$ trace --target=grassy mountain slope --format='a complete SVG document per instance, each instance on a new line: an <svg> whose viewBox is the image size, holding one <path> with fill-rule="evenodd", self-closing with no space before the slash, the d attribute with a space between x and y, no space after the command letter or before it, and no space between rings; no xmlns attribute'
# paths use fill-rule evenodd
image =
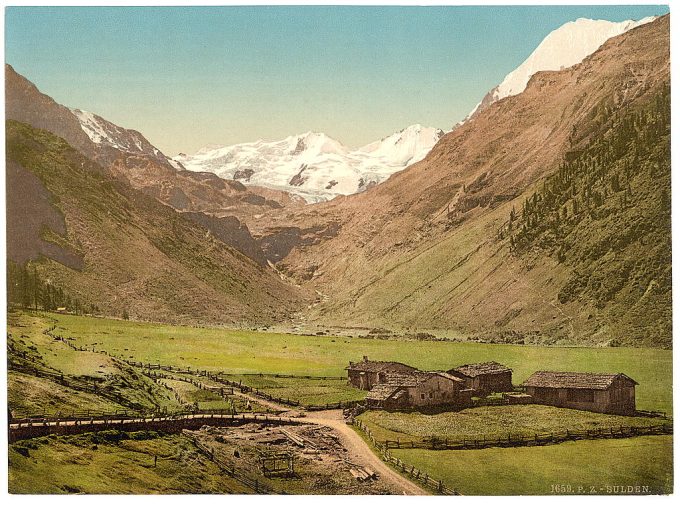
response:
<svg viewBox="0 0 680 505"><path fill-rule="evenodd" d="M584 343L668 346L670 341L669 242L668 209L660 204L670 195L667 133L651 123L637 125L642 135L626 139L614 157L598 159L605 177L596 183L588 171L578 176L578 187L609 185L610 196L602 208L568 217L569 226L553 238L552 247L541 246L548 235L535 236L522 248L511 245L509 236L501 233L513 208L519 213L525 201L542 188L544 181L581 152L609 143L631 110L659 116L661 123L667 124L667 114L654 107L664 106L669 79L669 18L665 17L612 39L580 64L562 71L536 73L523 93L495 103L476 117L443 138L423 161L391 177L388 181L362 194L311 207L291 220L309 227L333 222L339 231L331 238L299 244L279 265L329 296L327 302L316 306L310 317L323 323L416 328L455 328L494 340L558 343ZM611 175L622 170L629 164L631 194L620 213L620 189L611 197ZM616 271L625 280L604 298L597 283ZM272 230L283 224L273 221ZM620 177L626 190L628 181Z"/></svg>
<svg viewBox="0 0 680 505"><path fill-rule="evenodd" d="M214 237L206 228L187 219L177 212L114 178L59 137L14 121L8 121L6 125L7 137L7 155L9 192L19 187L12 176L33 179L34 190L22 194L23 208L8 207L10 219L20 211L46 218L30 227L16 227L8 240L43 245L32 255L24 250L24 256L38 257L34 263L39 277L63 289L86 306L97 305L104 314L121 315L125 310L133 318L179 322L233 323L281 320L302 304L304 296L301 290L281 280L274 271L258 264ZM70 263L64 261L64 257L78 259ZM21 239L21 234L35 235Z"/></svg>

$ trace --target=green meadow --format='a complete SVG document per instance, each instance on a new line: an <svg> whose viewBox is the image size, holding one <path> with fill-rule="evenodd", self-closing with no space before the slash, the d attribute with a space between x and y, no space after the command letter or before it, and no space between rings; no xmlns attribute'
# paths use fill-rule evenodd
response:
<svg viewBox="0 0 680 505"><path fill-rule="evenodd" d="M276 398L297 400L303 405L322 405L331 403L363 400L368 392L349 386L346 380L330 379L309 379L293 377L276 377L268 375L230 375L225 377L230 380L243 383Z"/></svg>
<svg viewBox="0 0 680 505"><path fill-rule="evenodd" d="M417 468L465 495L548 495L581 494L668 494L673 492L673 449L671 436L646 436L624 439L576 441L547 446L437 451L414 449L391 450L392 455ZM634 491L628 491L628 486L632 486Z"/></svg>
<svg viewBox="0 0 680 505"><path fill-rule="evenodd" d="M218 466L196 448L190 439L182 435L163 435L152 432L127 433L123 432L103 432L67 437L53 436L21 441L12 444L9 449L9 492L15 494L57 494L74 493L97 494L178 494L227 493L246 494L252 492L232 478L228 477Z"/></svg>
<svg viewBox="0 0 680 505"><path fill-rule="evenodd" d="M379 410L366 411L359 418L371 431L377 440L399 440L403 442L417 441L431 437L456 439L487 439L504 438L510 435L533 436L537 434L562 433L568 430L574 431L632 427L657 426L666 420L657 418L620 416L568 409L564 409L543 405L509 405L471 408L456 412L447 412L430 415L419 413L388 412Z"/></svg>
<svg viewBox="0 0 680 505"><path fill-rule="evenodd" d="M449 342L375 340L334 336L310 336L217 328L184 327L67 315L43 314L46 324L53 320L57 327L54 333L73 338L75 344L95 349L104 348L114 355L128 359L236 374L251 373L270 373L342 376L349 361L360 360L365 354L373 359L401 361L423 369L444 370L467 363L494 360L504 363L513 368L513 382L519 384L536 370L622 372L637 380L637 404L640 409L672 412L672 351L652 348L619 348L555 347Z"/></svg>
<svg viewBox="0 0 680 505"><path fill-rule="evenodd" d="M116 394L114 401L100 391L79 391L17 370L9 373L9 404L20 411L114 410L132 402L140 409L158 406L180 407L175 398L207 408L228 406L217 394L177 380L177 372L155 384L132 368L93 350L104 349L114 356L132 360L228 373L230 379L248 384L272 395L316 404L361 398L366 393L349 387L344 380L271 377L259 373L329 376L343 376L348 362L366 355L374 359L402 361L426 369L447 369L468 362L495 360L512 366L516 385L537 369L624 372L638 381L638 408L671 412L672 392L671 351L655 349L546 347L446 342L382 341L346 337L297 335L214 328L197 328L42 313L11 312L8 325L9 339L16 351L35 357L34 365L47 371L62 371L67 375L104 377L108 389ZM410 449L392 450L394 455L465 494L522 494L607 493L607 486L646 486L646 493L666 493L672 490L672 436L653 436L624 439L569 442L551 446L449 451ZM83 444L52 438L49 443L28 441L10 448L10 489L16 492L210 492L199 483L202 474L210 475L211 485L241 491L231 480L214 477L209 462L187 478L181 472L187 461L197 458L181 436L169 436L146 440L100 441L83 437ZM489 436L617 426L656 424L659 419L627 418L534 405L505 407L487 407L434 415L378 412L367 412L360 418L370 426L377 438L413 440L429 436ZM56 324L52 331L85 351L76 351L43 332ZM59 468L54 478L31 480L36 475L48 475L48 468ZM151 457L159 455L159 469L152 466ZM241 411L243 399L232 397ZM101 480L100 469L112 467Z"/></svg>

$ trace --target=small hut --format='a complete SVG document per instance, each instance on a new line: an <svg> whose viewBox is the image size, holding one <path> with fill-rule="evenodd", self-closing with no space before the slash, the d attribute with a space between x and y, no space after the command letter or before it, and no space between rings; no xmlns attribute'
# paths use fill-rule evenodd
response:
<svg viewBox="0 0 680 505"><path fill-rule="evenodd" d="M533 374L522 384L527 394L531 395L534 403L605 413L620 414L633 414L635 410L635 386L639 383L622 373L613 374L570 372L538 371Z"/></svg>
<svg viewBox="0 0 680 505"><path fill-rule="evenodd" d="M486 395L492 392L505 392L513 390L512 379L512 370L506 366L494 361L463 365L448 371L448 373L464 380L467 388L473 389L479 394Z"/></svg>

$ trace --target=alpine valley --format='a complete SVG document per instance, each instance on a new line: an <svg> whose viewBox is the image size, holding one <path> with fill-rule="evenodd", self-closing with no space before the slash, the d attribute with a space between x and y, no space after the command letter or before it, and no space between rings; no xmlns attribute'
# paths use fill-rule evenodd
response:
<svg viewBox="0 0 680 505"><path fill-rule="evenodd" d="M671 347L670 108L669 17L617 23L578 19L549 34L524 63L491 90L479 90L480 105L448 131L414 124L363 147L350 148L322 133L310 132L273 140L207 147L192 155L167 156L139 132L118 126L91 112L59 104L6 64L6 149L10 302L24 303L26 278L40 286L44 295L29 302L52 310L54 292L65 293L79 312L181 324L274 325L311 333L332 327L401 332L455 332L467 339L491 342L661 347Z"/></svg>

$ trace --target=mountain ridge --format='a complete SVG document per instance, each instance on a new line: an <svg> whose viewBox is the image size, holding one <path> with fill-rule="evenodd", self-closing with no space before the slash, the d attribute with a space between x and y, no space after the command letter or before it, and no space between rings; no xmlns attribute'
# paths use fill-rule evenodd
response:
<svg viewBox="0 0 680 505"><path fill-rule="evenodd" d="M189 170L214 173L227 180L234 180L288 192L302 197L312 203L359 192L382 182L391 175L422 159L443 134L442 130L415 124L354 150L321 132L309 132L289 136L279 141L268 141L260 140L233 145L205 147L193 155L180 154L172 159Z"/></svg>
<svg viewBox="0 0 680 505"><path fill-rule="evenodd" d="M7 140L8 188L25 188L20 200L8 199L13 246L8 249L8 259L18 263L29 261L38 277L62 289L84 306L98 306L104 315L128 315L133 318L186 324L205 323L253 324L285 320L301 307L309 295L302 289L282 280L278 273L241 253L192 216L180 213L120 181L58 136L9 119L6 123ZM30 227L12 225L25 214L29 214L36 224ZM33 184L20 184L28 178ZM17 244L24 244L24 250L17 249Z"/></svg>
<svg viewBox="0 0 680 505"><path fill-rule="evenodd" d="M606 41L627 31L653 21L656 17L647 17L637 21L629 20L618 22L580 18L566 23L549 33L526 59L516 68L505 76L503 81L490 90L461 123L473 118L486 107L498 100L521 93L526 87L532 76L541 71L563 70L579 63L598 49Z"/></svg>
<svg viewBox="0 0 680 505"><path fill-rule="evenodd" d="M49 131L62 138L90 159L99 164L115 176L179 211L206 212L219 216L233 215L246 223L254 215L263 213L269 209L300 205L300 201L287 193L253 186L248 188L236 181L225 181L213 174L192 172L185 170L154 146L139 132L121 127L93 113L61 105L43 93L30 81L15 71L11 65L5 64L6 119L11 119Z"/></svg>
<svg viewBox="0 0 680 505"><path fill-rule="evenodd" d="M517 257L505 242L500 245L496 236L514 205L517 212L536 186L556 170L575 147L571 144L574 133L596 136L598 113L637 107L665 87L669 78L668 16L610 39L581 63L561 71L547 71L534 74L524 92L494 103L475 118L453 130L439 141L426 158L365 193L340 198L301 211L293 222L308 228L332 221L338 232L332 237L294 247L278 264L280 268L323 293L329 300L315 307L313 318L324 324L347 324L417 328L454 328L499 339L514 332L538 342L606 343L608 338L634 345L636 340L652 345L666 341L651 330L649 334L626 334L626 325L618 325L607 307L601 308L586 301L561 303L557 296L572 268L547 255ZM274 234L281 224L273 220L271 230ZM263 229L256 233L265 237L270 231Z"/></svg>

